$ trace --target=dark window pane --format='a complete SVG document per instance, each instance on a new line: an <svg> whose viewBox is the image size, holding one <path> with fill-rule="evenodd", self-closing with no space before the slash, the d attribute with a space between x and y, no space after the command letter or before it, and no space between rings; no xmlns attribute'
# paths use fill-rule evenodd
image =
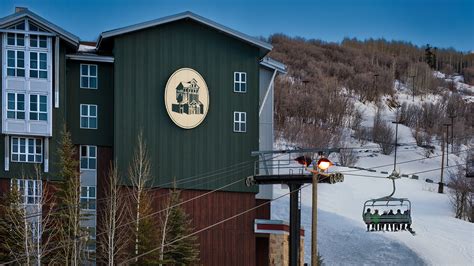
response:
<svg viewBox="0 0 474 266"><path fill-rule="evenodd" d="M85 116L88 115L88 105L81 105L81 115Z"/></svg>
<svg viewBox="0 0 474 266"><path fill-rule="evenodd" d="M33 78L38 78L38 71L34 70L30 70L30 77Z"/></svg>
<svg viewBox="0 0 474 266"><path fill-rule="evenodd" d="M93 65L91 65L90 68L90 76L97 76L97 66Z"/></svg>
<svg viewBox="0 0 474 266"><path fill-rule="evenodd" d="M90 122L89 120L90 123L89 128L91 128L96 129L97 127L97 119L95 118L90 118Z"/></svg>
<svg viewBox="0 0 474 266"><path fill-rule="evenodd" d="M15 117L15 112L11 111L8 111L7 114L7 118L12 119L16 118Z"/></svg>
<svg viewBox="0 0 474 266"><path fill-rule="evenodd" d="M46 79L47 77L47 71L39 71L39 78L41 78Z"/></svg>
<svg viewBox="0 0 474 266"><path fill-rule="evenodd" d="M19 161L24 162L26 162L26 155L20 155L20 157Z"/></svg>
<svg viewBox="0 0 474 266"><path fill-rule="evenodd" d="M89 159L89 169L96 169L96 159Z"/></svg>
<svg viewBox="0 0 474 266"><path fill-rule="evenodd" d="M24 77L25 75L25 70L23 69L18 69L17 72L17 76L20 77Z"/></svg>
<svg viewBox="0 0 474 266"><path fill-rule="evenodd" d="M22 34L17 34L17 46L24 46L24 35Z"/></svg>
<svg viewBox="0 0 474 266"><path fill-rule="evenodd" d="M89 79L86 77L82 77L81 80L81 87L84 88L88 88L89 86L89 82L88 84Z"/></svg>
<svg viewBox="0 0 474 266"><path fill-rule="evenodd" d="M13 154L12 157L12 161L18 161L18 155L17 154Z"/></svg>
<svg viewBox="0 0 474 266"><path fill-rule="evenodd" d="M28 162L34 162L34 155L28 155Z"/></svg>
<svg viewBox="0 0 474 266"><path fill-rule="evenodd" d="M90 157L96 157L96 147L90 146L89 149Z"/></svg>
<svg viewBox="0 0 474 266"><path fill-rule="evenodd" d="M43 121L47 121L47 113L40 113L39 116L39 120Z"/></svg>
<svg viewBox="0 0 474 266"><path fill-rule="evenodd" d="M87 169L87 158L81 158L81 168L83 169Z"/></svg>
<svg viewBox="0 0 474 266"><path fill-rule="evenodd" d="M88 119L84 117L82 117L81 120L81 127L83 128L87 128L88 126Z"/></svg>
<svg viewBox="0 0 474 266"><path fill-rule="evenodd" d="M7 70L7 75L10 76L15 76L15 70L11 68L10 68L8 69Z"/></svg>
<svg viewBox="0 0 474 266"><path fill-rule="evenodd" d="M241 125L242 132L243 130L245 133L246 129L246 125L247 124L243 123Z"/></svg>
<svg viewBox="0 0 474 266"><path fill-rule="evenodd" d="M30 115L30 120L38 120L38 114L33 112L31 112Z"/></svg>
<svg viewBox="0 0 474 266"><path fill-rule="evenodd" d="M17 112L17 119L25 119L25 112Z"/></svg>
<svg viewBox="0 0 474 266"><path fill-rule="evenodd" d="M90 88L97 88L97 78L90 78Z"/></svg>
<svg viewBox="0 0 474 266"><path fill-rule="evenodd" d="M97 106L91 105L90 108L90 114L88 115L93 116L97 116Z"/></svg>
<svg viewBox="0 0 474 266"><path fill-rule="evenodd" d="M88 75L88 65L81 65L81 74L84 75Z"/></svg>

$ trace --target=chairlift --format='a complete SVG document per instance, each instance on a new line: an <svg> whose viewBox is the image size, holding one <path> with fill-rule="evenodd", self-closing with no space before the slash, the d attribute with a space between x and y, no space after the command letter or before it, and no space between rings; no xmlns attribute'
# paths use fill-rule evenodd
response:
<svg viewBox="0 0 474 266"><path fill-rule="evenodd" d="M369 224L373 224L373 216L376 209L379 215L375 224L380 224L383 226L387 224L390 225L402 225L402 228L406 227L409 232L413 234L415 233L411 228L412 219L411 214L411 201L406 198L397 198L393 197L396 191L395 180L396 179L400 178L399 174L394 171L388 178L392 180L393 190L391 194L387 196L379 198L374 199L370 199L365 202L363 207L362 216L364 223ZM389 212L391 210L393 211L393 215L384 215L383 216L384 212Z"/></svg>

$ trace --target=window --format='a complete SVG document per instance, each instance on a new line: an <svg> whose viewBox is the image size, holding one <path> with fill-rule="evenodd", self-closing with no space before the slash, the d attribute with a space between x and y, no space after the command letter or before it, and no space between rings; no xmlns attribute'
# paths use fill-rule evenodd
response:
<svg viewBox="0 0 474 266"><path fill-rule="evenodd" d="M234 112L234 132L246 132L246 112Z"/></svg>
<svg viewBox="0 0 474 266"><path fill-rule="evenodd" d="M47 38L46 36L36 35L30 35L30 47L37 48L47 48ZM31 28L30 29L31 31Z"/></svg>
<svg viewBox="0 0 474 266"><path fill-rule="evenodd" d="M14 33L8 33L7 36L7 45L16 46L18 46L23 47L25 44L25 38L24 34Z"/></svg>
<svg viewBox="0 0 474 266"><path fill-rule="evenodd" d="M17 93L7 93L7 118L10 119L25 119L25 94Z"/></svg>
<svg viewBox="0 0 474 266"><path fill-rule="evenodd" d="M80 87L82 88L93 89L97 89L97 65L81 64L80 66L81 70L80 77Z"/></svg>
<svg viewBox="0 0 474 266"><path fill-rule="evenodd" d="M25 62L24 58L25 56L24 51L7 50L7 76L25 77Z"/></svg>
<svg viewBox="0 0 474 266"><path fill-rule="evenodd" d="M29 23L29 30L32 31L41 32L45 32L45 30L41 28L35 24L34 24L30 22Z"/></svg>
<svg viewBox="0 0 474 266"><path fill-rule="evenodd" d="M89 129L97 129L97 105L83 104L81 104L80 107L80 128Z"/></svg>
<svg viewBox="0 0 474 266"><path fill-rule="evenodd" d="M89 169L93 170L97 168L96 167L97 155L96 156L97 147L95 146L82 145L81 147L80 145L80 161L81 169Z"/></svg>
<svg viewBox="0 0 474 266"><path fill-rule="evenodd" d="M81 208L84 210L95 210L96 208L96 187L94 186L82 186L81 189L81 194L80 198L81 202Z"/></svg>
<svg viewBox="0 0 474 266"><path fill-rule="evenodd" d="M47 121L47 96L45 95L30 95L30 107L29 118L30 120L34 120Z"/></svg>
<svg viewBox="0 0 474 266"><path fill-rule="evenodd" d="M20 195L20 199L23 204L36 204L40 203L41 199L42 191L42 181L40 180L17 179L12 179L11 182L12 189L15 184Z"/></svg>
<svg viewBox="0 0 474 266"><path fill-rule="evenodd" d="M11 161L14 162L42 163L42 139L36 138L12 137L11 140Z"/></svg>
<svg viewBox="0 0 474 266"><path fill-rule="evenodd" d="M234 72L234 92L238 92L245 93L247 89L246 86L246 73L244 72Z"/></svg>
<svg viewBox="0 0 474 266"><path fill-rule="evenodd" d="M30 77L33 78L41 78L46 79L47 77L47 53L35 52L30 52Z"/></svg>

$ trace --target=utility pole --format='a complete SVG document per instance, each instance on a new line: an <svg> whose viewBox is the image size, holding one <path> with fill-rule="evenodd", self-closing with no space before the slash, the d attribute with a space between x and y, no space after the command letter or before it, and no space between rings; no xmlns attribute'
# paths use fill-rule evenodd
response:
<svg viewBox="0 0 474 266"><path fill-rule="evenodd" d="M414 103L415 91L415 79L416 75L409 76L412 78L412 98L413 96L412 100Z"/></svg>
<svg viewBox="0 0 474 266"><path fill-rule="evenodd" d="M449 166L449 126L451 126L451 124L447 123L446 123L442 125L446 126L446 166ZM444 151L443 152L444 154Z"/></svg>
<svg viewBox="0 0 474 266"><path fill-rule="evenodd" d="M398 138L398 125L402 122L399 119L399 109L400 105L397 106L396 121L393 121L392 124L396 124L396 129L395 142L395 146L394 163L394 167L393 171L396 171L397 154Z"/></svg>
<svg viewBox="0 0 474 266"><path fill-rule="evenodd" d="M444 187L443 181L444 167L444 151L445 153L444 145L445 141L443 138L442 143L441 149L442 151L441 170L440 180L438 189L438 193L443 193ZM443 135L444 137L444 134Z"/></svg>
<svg viewBox="0 0 474 266"><path fill-rule="evenodd" d="M454 115L450 115L449 117L451 120L451 152L453 155L454 151L454 118L456 118L456 116Z"/></svg>

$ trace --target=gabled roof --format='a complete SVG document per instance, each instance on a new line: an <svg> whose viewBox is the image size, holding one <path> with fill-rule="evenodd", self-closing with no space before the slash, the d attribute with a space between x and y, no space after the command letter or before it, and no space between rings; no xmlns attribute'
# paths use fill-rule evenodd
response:
<svg viewBox="0 0 474 266"><path fill-rule="evenodd" d="M227 27L208 19L188 11L181 13L161 18L125 27L103 32L101 34L98 41L97 47L100 47L101 41L104 39L128 33L160 25L167 23L173 22L184 19L191 19L227 34L238 39L251 44L258 47L263 50L265 54L273 48L272 45L263 41Z"/></svg>
<svg viewBox="0 0 474 266"><path fill-rule="evenodd" d="M79 44L79 37L46 20L38 15L25 8L20 8L14 13L6 17L0 18L0 28L4 28L9 26L13 24L19 20L24 18L28 18L30 19L43 28L48 31L54 32L54 33L58 34L61 38L77 47Z"/></svg>

